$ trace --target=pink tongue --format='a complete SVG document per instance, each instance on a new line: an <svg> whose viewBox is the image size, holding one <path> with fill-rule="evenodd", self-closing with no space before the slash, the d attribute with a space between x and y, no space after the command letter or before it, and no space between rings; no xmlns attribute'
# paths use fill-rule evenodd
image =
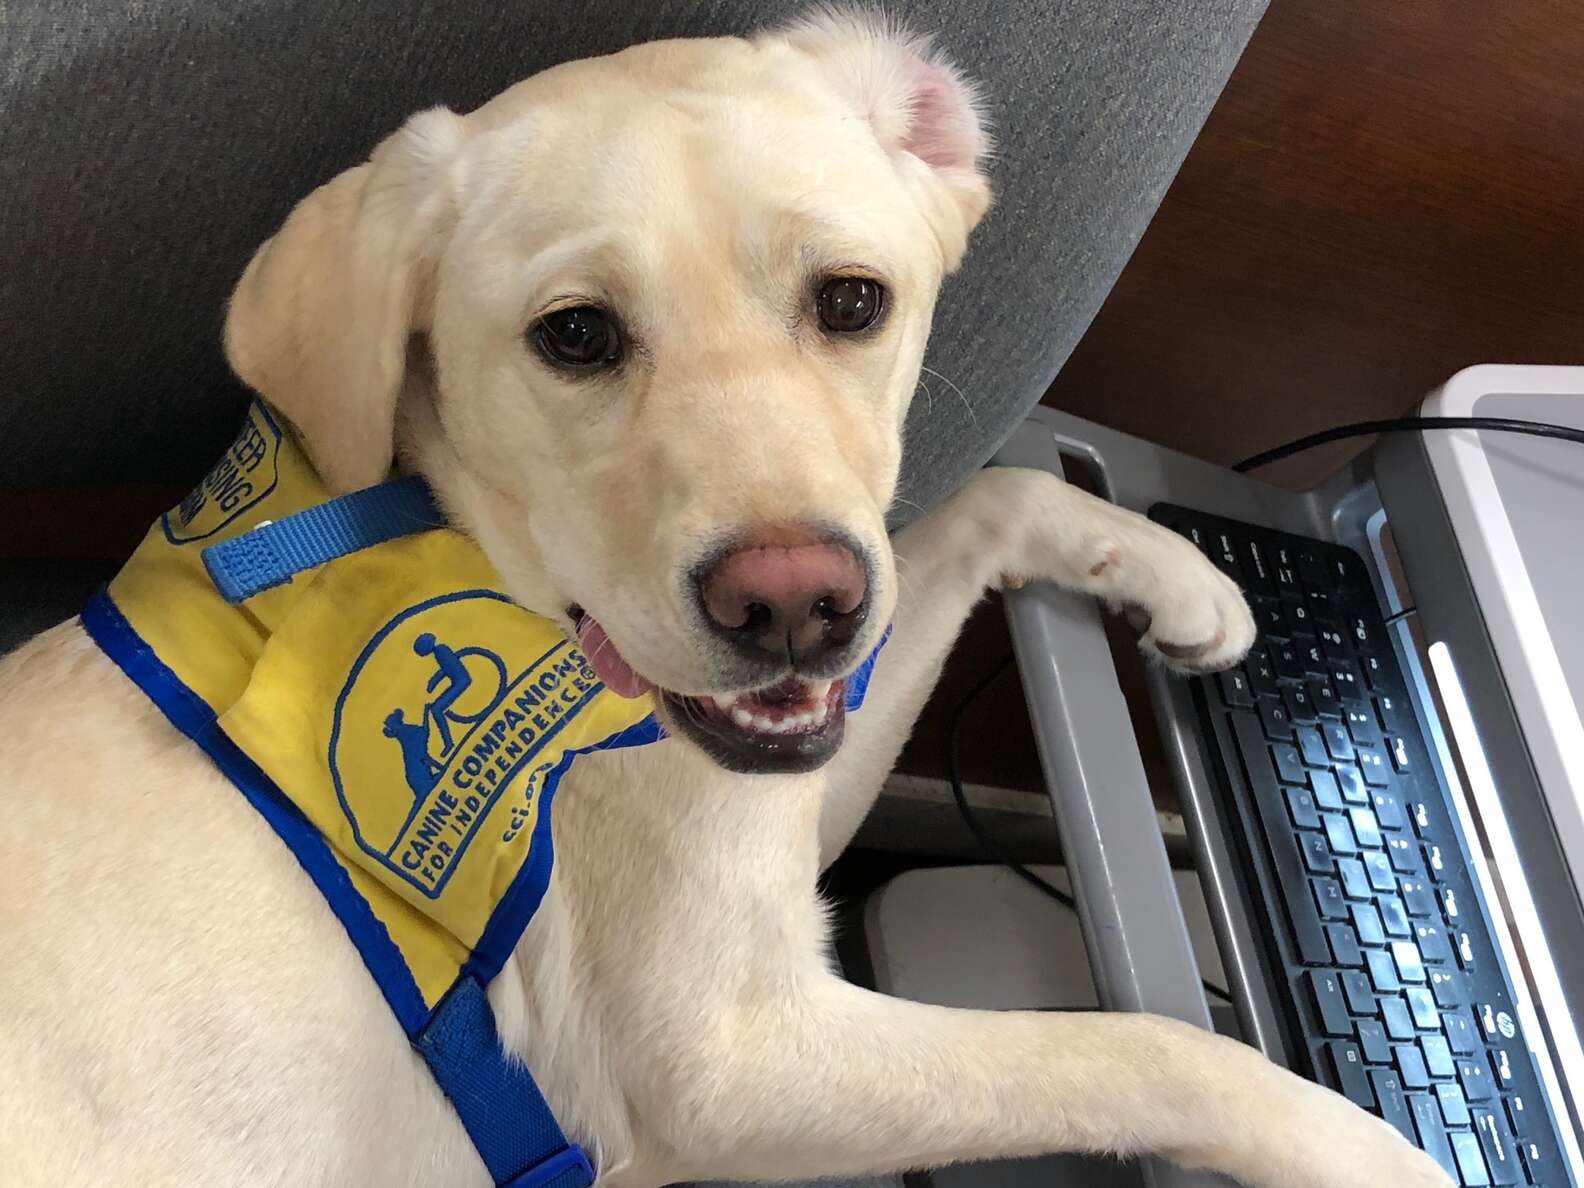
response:
<svg viewBox="0 0 1584 1188"><path fill-rule="evenodd" d="M619 650L600 624L591 616L585 615L578 625L579 645L599 678L612 691L625 698L635 699L650 691L654 686L633 669L622 656Z"/></svg>

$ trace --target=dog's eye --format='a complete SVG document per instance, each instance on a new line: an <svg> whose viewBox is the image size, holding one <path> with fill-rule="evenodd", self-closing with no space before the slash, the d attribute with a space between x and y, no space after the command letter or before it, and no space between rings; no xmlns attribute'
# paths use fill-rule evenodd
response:
<svg viewBox="0 0 1584 1188"><path fill-rule="evenodd" d="M840 277L826 281L819 290L817 304L820 319L825 328L835 333L850 333L864 330L874 324L881 311L883 299L883 291L880 285L869 279L858 277Z"/></svg>
<svg viewBox="0 0 1584 1188"><path fill-rule="evenodd" d="M612 365L620 359L621 343L615 324L608 312L595 306L579 306L552 311L540 318L534 332L535 341L542 355L553 365L576 368L589 368Z"/></svg>

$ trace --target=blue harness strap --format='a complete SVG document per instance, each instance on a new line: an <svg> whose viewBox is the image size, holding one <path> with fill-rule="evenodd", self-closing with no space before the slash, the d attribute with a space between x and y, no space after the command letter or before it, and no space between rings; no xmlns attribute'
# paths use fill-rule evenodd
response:
<svg viewBox="0 0 1584 1188"><path fill-rule="evenodd" d="M594 1180L594 1170L582 1147L568 1142L527 1068L510 1057L501 1045L483 986L471 976L464 976L452 987L413 1042L456 1111L498 1188L587 1188Z"/></svg>
<svg viewBox="0 0 1584 1188"><path fill-rule="evenodd" d="M398 537L444 527L445 521L423 479L409 476L335 498L203 549L202 560L219 593L233 605L269 589L289 582L294 574Z"/></svg>

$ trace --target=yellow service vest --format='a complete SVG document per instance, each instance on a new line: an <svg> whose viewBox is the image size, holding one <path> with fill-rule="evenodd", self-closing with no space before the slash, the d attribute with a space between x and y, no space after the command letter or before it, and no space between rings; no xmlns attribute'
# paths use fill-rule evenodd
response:
<svg viewBox="0 0 1584 1188"><path fill-rule="evenodd" d="M653 742L661 736L648 697L630 701L607 690L559 626L512 603L480 548L441 521L420 481L408 478L332 501L290 432L260 403L254 403L238 438L190 497L155 524L126 566L82 613L85 629L181 730L202 747L274 827L335 910L397 1017L457 1108L496 1183L528 1188L583 1188L594 1176L583 1151L565 1140L527 1071L502 1053L483 990L511 952L545 892L552 863L550 808L559 779L581 753Z"/></svg>

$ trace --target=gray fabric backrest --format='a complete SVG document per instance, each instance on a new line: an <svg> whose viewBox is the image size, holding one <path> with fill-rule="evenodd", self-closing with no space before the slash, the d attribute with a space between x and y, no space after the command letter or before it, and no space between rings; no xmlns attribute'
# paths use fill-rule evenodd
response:
<svg viewBox="0 0 1584 1188"><path fill-rule="evenodd" d="M742 32L786 17L803 5L756 0L0 0L0 489L195 479L229 439L246 396L223 363L219 339L225 300L251 254L310 189L360 160L410 112L439 102L464 111L540 67L657 37ZM910 418L903 514L935 500L986 459L1048 384L1093 316L1144 228L1265 6L1261 0L906 0L889 5L921 30L935 31L961 67L985 82L1000 151L992 164L998 203L976 236L967 267L943 295L929 362L944 378L929 377Z"/></svg>

